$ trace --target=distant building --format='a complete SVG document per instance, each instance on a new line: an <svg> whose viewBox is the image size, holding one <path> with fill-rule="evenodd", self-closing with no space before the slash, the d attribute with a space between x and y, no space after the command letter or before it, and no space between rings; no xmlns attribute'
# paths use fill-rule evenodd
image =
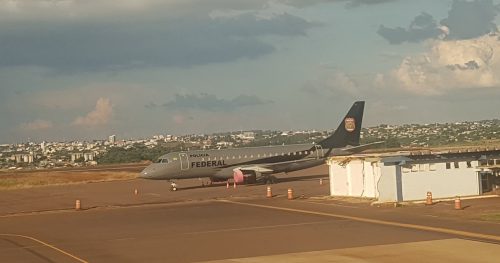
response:
<svg viewBox="0 0 500 263"><path fill-rule="evenodd" d="M254 140L255 138L255 133L251 131L245 131L244 133L243 131L239 137L244 140Z"/></svg>
<svg viewBox="0 0 500 263"><path fill-rule="evenodd" d="M16 162L17 163L33 163L34 159L34 155L31 153L29 154L16 154L15 153L14 158Z"/></svg>
<svg viewBox="0 0 500 263"><path fill-rule="evenodd" d="M93 161L95 158L95 153L84 153L81 152L77 153L71 153L71 162L74 163L75 163L76 160L83 158L83 161L87 162L89 161Z"/></svg>
<svg viewBox="0 0 500 263"><path fill-rule="evenodd" d="M476 149L472 151L414 152L358 155L329 158L330 192L332 196L351 196L373 198L383 202L399 202L425 199L427 192L431 192L434 198L448 198L458 196L472 196L479 195L493 190L500 189L500 149L480 150Z"/></svg>
<svg viewBox="0 0 500 263"><path fill-rule="evenodd" d="M46 143L47 142L43 141L40 146L41 148L42 153L45 153L46 151Z"/></svg>
<svg viewBox="0 0 500 263"><path fill-rule="evenodd" d="M111 135L110 137L109 135L108 142L111 144L115 144L116 140L116 135Z"/></svg>

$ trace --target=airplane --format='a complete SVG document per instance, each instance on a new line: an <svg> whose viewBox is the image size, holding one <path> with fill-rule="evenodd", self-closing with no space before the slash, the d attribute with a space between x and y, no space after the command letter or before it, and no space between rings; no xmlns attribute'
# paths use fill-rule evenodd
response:
<svg viewBox="0 0 500 263"><path fill-rule="evenodd" d="M327 158L331 156L348 155L363 151L381 142L360 145L359 141L365 101L356 101L352 106L335 131L332 135L315 144L303 144L253 147L173 152L160 156L157 161L148 166L138 176L145 179L166 180L197 178L208 178L213 182L221 182L233 179L233 183L255 183L258 178L273 182L274 178L273 174L300 170L324 164Z"/></svg>

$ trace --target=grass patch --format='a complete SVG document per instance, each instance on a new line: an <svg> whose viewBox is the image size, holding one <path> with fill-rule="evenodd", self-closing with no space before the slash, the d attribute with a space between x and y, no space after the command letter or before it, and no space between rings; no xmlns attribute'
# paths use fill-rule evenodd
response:
<svg viewBox="0 0 500 263"><path fill-rule="evenodd" d="M40 187L54 185L81 184L83 183L122 180L126 180L136 178L137 173L133 172L58 172L48 173L34 173L18 174L0 175L0 190L18 189L25 188Z"/></svg>
<svg viewBox="0 0 500 263"><path fill-rule="evenodd" d="M485 214L481 215L480 219L487 221L496 221L500 222L500 213L494 213L490 214Z"/></svg>

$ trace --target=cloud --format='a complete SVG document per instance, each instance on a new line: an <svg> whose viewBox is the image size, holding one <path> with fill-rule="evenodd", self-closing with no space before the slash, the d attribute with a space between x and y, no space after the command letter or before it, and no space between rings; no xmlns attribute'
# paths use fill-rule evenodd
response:
<svg viewBox="0 0 500 263"><path fill-rule="evenodd" d="M300 8L302 8L322 3L345 3L346 8L354 8L366 5L375 5L398 1L396 0L306 0L308 1L300 0L283 0L283 3Z"/></svg>
<svg viewBox="0 0 500 263"><path fill-rule="evenodd" d="M359 80L350 75L346 73L341 71L336 70L334 71L328 71L320 75L317 80L309 82L300 89L306 93L325 95L333 97L346 97L353 98L358 97L362 94L361 89L358 82Z"/></svg>
<svg viewBox="0 0 500 263"><path fill-rule="evenodd" d="M187 116L180 114L175 114L172 118L175 124L180 125L184 124L188 121L194 120L195 119L191 116Z"/></svg>
<svg viewBox="0 0 500 263"><path fill-rule="evenodd" d="M97 102L94 110L90 112L84 117L79 117L74 120L73 125L79 126L83 126L88 127L106 125L110 121L113 111L113 107L109 99L105 98L99 98Z"/></svg>
<svg viewBox="0 0 500 263"><path fill-rule="evenodd" d="M21 124L21 129L31 131L36 131L45 130L53 128L53 123L50 121L38 119L34 121Z"/></svg>
<svg viewBox="0 0 500 263"><path fill-rule="evenodd" d="M401 27L393 28L389 28L381 25L377 31L378 34L384 38L391 44L400 44L404 42L419 42L426 39L432 38L436 38L439 36L444 35L443 29L439 28L436 22L432 16L426 13L423 13L414 18L407 30Z"/></svg>
<svg viewBox="0 0 500 263"><path fill-rule="evenodd" d="M272 101L264 100L256 96L245 95L241 95L229 100L217 98L217 95L202 93L204 94L197 95L193 94L189 95L182 95L176 94L173 100L162 105L168 109L184 110L189 109L204 110L213 112L220 111L229 111L244 107L262 105L272 103Z"/></svg>
<svg viewBox="0 0 500 263"><path fill-rule="evenodd" d="M391 28L381 25L377 31L378 34L384 38L391 44L400 44L406 42L419 42L428 39L437 39L458 40L471 39L482 36L489 33L494 33L498 31L497 26L494 22L499 10L499 6L493 4L493 0L476 0L472 1L454 0L446 18L441 20L439 25L431 15L424 12L414 18L409 27L406 29L402 27Z"/></svg>
<svg viewBox="0 0 500 263"><path fill-rule="evenodd" d="M278 13L263 19L261 10L253 10L229 17L210 17L211 13L224 5L215 3L211 6L207 4L194 5L192 0L185 4L181 1L147 1L144 5L129 9L112 9L114 1L104 1L101 6L97 0L89 7L79 1L71 2L68 7L55 7L52 1L46 1L49 7L40 7L37 3L32 5L51 15L41 18L33 13L26 14L22 11L32 9L19 4L20 11L10 19L3 18L6 22L0 24L0 67L37 66L65 72L93 72L106 70L111 71L134 68L161 67L185 67L235 61L244 58L257 58L275 51L275 47L259 38L263 36L273 35L290 37L305 35L307 30L316 25L297 16L286 13ZM53 11L62 9L66 10L63 14L74 12L76 17L69 17ZM94 15L100 12L99 7L109 12L116 11L113 15ZM89 18L82 14L87 12L85 8L78 9L81 4L89 9ZM234 8L235 3L226 5ZM29 23L20 18L30 19Z"/></svg>
<svg viewBox="0 0 500 263"><path fill-rule="evenodd" d="M429 47L428 51L415 55L406 57L399 66L389 74L383 76L379 75L375 78L378 86L387 86L398 87L411 93L426 96L442 95L458 89L467 90L482 88L500 88L500 45L499 36L495 35L487 35L474 39L446 41L437 40L432 42Z"/></svg>
<svg viewBox="0 0 500 263"><path fill-rule="evenodd" d="M475 38L492 32L498 32L497 27L494 21L499 9L497 5L493 4L493 0L478 0L472 1L454 0L447 17L441 21L441 24L449 28L449 34L447 38L454 40Z"/></svg>

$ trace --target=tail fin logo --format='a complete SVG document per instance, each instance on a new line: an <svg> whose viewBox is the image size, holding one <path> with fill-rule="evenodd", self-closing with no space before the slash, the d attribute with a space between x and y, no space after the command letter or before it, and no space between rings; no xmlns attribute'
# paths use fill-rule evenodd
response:
<svg viewBox="0 0 500 263"><path fill-rule="evenodd" d="M351 132L353 132L356 128L355 119L353 118L346 118L345 121L345 127L346 131Z"/></svg>

